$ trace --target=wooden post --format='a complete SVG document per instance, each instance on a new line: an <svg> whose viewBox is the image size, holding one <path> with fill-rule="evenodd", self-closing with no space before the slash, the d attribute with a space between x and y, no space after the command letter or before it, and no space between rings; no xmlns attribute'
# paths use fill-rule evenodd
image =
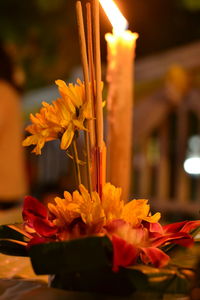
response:
<svg viewBox="0 0 200 300"><path fill-rule="evenodd" d="M160 149L160 156L158 168L158 176L157 195L158 201L161 203L165 202L169 197L170 180L170 174L169 153L169 123L166 119L160 129L159 133Z"/></svg>
<svg viewBox="0 0 200 300"><path fill-rule="evenodd" d="M148 154L149 138L147 138L142 142L141 147L141 157L140 168L139 193L140 197L144 198L148 198L150 196L151 182L151 167L149 159Z"/></svg>
<svg viewBox="0 0 200 300"><path fill-rule="evenodd" d="M176 198L179 202L184 203L188 202L190 198L189 183L189 179L187 175L184 170L183 165L185 158L187 148L188 130L188 116L187 111L183 105L179 107L177 114L177 137L176 148L177 146L176 153L177 168L176 177Z"/></svg>

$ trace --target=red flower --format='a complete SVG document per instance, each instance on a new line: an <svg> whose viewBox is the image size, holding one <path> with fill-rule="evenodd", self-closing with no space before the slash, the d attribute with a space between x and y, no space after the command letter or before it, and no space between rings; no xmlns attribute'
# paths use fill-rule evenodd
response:
<svg viewBox="0 0 200 300"><path fill-rule="evenodd" d="M162 227L164 232L167 233L169 232L174 233L178 231L180 232L184 232L186 233L190 232L190 231L195 229L200 226L200 220L195 220L197 221L187 221L179 222L167 225L166 225Z"/></svg>
<svg viewBox="0 0 200 300"><path fill-rule="evenodd" d="M112 235L113 253L113 271L118 271L119 266L124 266L124 267L132 265L136 263L136 260L139 254L138 248L131 244L127 242L123 239L116 235Z"/></svg>
<svg viewBox="0 0 200 300"><path fill-rule="evenodd" d="M192 230L200 226L200 221L198 220L196 221L187 221L179 222L163 226L162 226L158 223L152 224L145 222L144 225L149 230L150 234L150 238L152 241L153 245L157 247L162 246L167 243L169 243L178 244L182 246L189 247L193 245L193 238L188 233Z"/></svg>
<svg viewBox="0 0 200 300"><path fill-rule="evenodd" d="M55 236L58 230L51 220L49 220L47 208L40 202L35 198L30 196L26 196L24 200L24 203L22 215L24 220L24 224L26 228L29 228L34 238L39 237L41 241L46 239L43 238L55 238Z"/></svg>
<svg viewBox="0 0 200 300"><path fill-rule="evenodd" d="M121 220L116 220L107 225L106 229L112 241L114 254L113 259L113 270L117 272L120 266L125 267L130 266L136 263L139 257L145 264L151 263L156 267L164 267L168 262L170 258L167 254L163 252L160 248L168 244L178 244L187 247L193 246L193 238L187 233L196 227L200 226L200 221L195 221L176 223L170 225L162 226L158 223L153 223L143 222L140 226L135 228L130 224L125 222Z"/></svg>

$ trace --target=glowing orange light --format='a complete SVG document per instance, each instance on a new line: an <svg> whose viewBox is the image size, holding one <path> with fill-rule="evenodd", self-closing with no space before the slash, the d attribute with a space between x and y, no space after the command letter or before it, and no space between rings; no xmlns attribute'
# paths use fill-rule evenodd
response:
<svg viewBox="0 0 200 300"><path fill-rule="evenodd" d="M113 0L99 0L99 1L110 21L113 27L113 30L115 34L119 35L126 30L128 26L128 22L127 21L121 13L119 9Z"/></svg>

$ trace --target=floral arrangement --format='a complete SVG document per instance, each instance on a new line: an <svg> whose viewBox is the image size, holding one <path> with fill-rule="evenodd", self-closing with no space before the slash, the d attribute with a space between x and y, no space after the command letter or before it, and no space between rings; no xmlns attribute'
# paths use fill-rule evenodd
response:
<svg viewBox="0 0 200 300"><path fill-rule="evenodd" d="M56 81L61 96L51 104L43 102L40 112L30 116L31 124L26 129L30 134L23 142L24 146L34 145L33 153L40 155L45 143L56 139L60 139L60 148L65 151L73 160L77 185L77 189L71 194L65 190L63 198L57 197L46 206L36 199L30 196L25 197L22 214L24 220L23 224L2 226L0 232L0 251L5 254L30 256L36 274L48 274L53 275L52 286L71 290L108 292L126 295L131 293L140 287L144 290L150 283L147 275L159 277L157 288L161 282L169 287L169 283L176 279L185 286L186 276L178 269L172 266L167 268L174 245L190 247L195 243L192 236L200 226L200 221L186 221L163 226L159 222L161 216L158 212L152 215L147 200L142 199L125 202L121 197L121 188L105 182L106 165L104 160L106 151L105 143L99 144L98 137L102 135L98 126L99 117L95 108L97 97L97 91L102 91L102 82L96 79L92 82L77 80L77 84L66 85L61 79ZM79 150L77 143L81 130L85 136L85 163L79 159ZM87 169L87 187L82 184L80 167ZM92 143L92 134L94 134L96 143ZM120 290L117 286L120 281ZM101 100L101 110L103 105Z"/></svg>
<svg viewBox="0 0 200 300"><path fill-rule="evenodd" d="M171 258L161 249L164 245L176 244L187 247L191 247L194 243L193 239L188 233L200 225L200 221L186 221L163 226L158 221L160 217L160 213L156 213L152 217L149 212L149 206L146 200L133 200L126 204L120 199L121 190L108 183L103 188L102 200L96 192L93 192L91 196L83 185L79 185L79 190L72 193L64 192L64 200L56 196L54 204L49 203L47 208L35 198L28 196L25 198L23 211L24 225L30 239L27 244L27 248L39 243L70 241L70 240L84 238L90 236L106 236L111 241L113 249L113 256L111 262L113 271L117 272L120 267L127 267L132 266L140 261L145 264L151 264L158 268L166 266Z"/></svg>

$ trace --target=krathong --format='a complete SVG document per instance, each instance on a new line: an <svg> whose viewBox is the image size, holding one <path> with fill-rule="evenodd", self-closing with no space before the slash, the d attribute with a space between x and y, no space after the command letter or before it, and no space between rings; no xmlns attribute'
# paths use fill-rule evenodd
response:
<svg viewBox="0 0 200 300"><path fill-rule="evenodd" d="M67 192L64 193L64 199L57 197L54 204L49 203L47 208L35 198L28 196L25 198L23 212L24 224L26 231L30 233L30 240L27 245L27 248L34 244L55 241L60 241L76 239L94 235L99 236L108 236L113 246L113 253L112 266L114 271L118 271L119 267L127 267L138 263L138 257L144 264L151 264L157 267L162 267L168 264L170 257L160 249L165 245L176 244L187 247L191 247L194 243L193 239L188 233L200 225L200 221L180 222L165 226L161 226L159 222L160 214L150 215L149 206L146 200L133 200L125 205L120 198L121 191L110 184L106 184L103 190L102 201L96 191L90 195L83 185L80 186L80 192L76 191L71 194Z"/></svg>
<svg viewBox="0 0 200 300"><path fill-rule="evenodd" d="M134 199L130 201L122 198L122 189L106 181L106 146L103 139L103 111L99 32L99 22L98 1L94 0L92 11L90 4L87 4L87 44L86 41L81 2L77 2L77 14L84 79L83 83L78 79L76 84L67 84L61 80L55 81L61 96L50 104L43 102L40 111L34 115L30 115L31 124L26 128L30 135L23 142L23 146L34 146L33 153L40 155L45 143L56 139L60 139L60 148L66 152L74 162L74 173L77 185L77 189L71 193L65 191L63 197L57 197L46 205L32 196L25 196L22 214L23 218L23 224L8 225L1 226L0 235L0 251L5 254L23 256L30 256L35 273L51 275L51 286L68 290L108 293L119 295L129 295L138 290L147 290L159 291L160 285L169 292L173 290L174 285L181 287L178 291L183 292L187 285L188 279L182 269L170 263L174 252L181 246L188 248L194 245L193 237L200 226L200 220L194 221L185 221L163 226L160 223L161 213L152 214L148 200L144 199ZM82 132L84 136L84 146L78 147L78 141ZM84 186L81 170L86 167L87 178ZM79 158L81 149L84 157L84 162Z"/></svg>

